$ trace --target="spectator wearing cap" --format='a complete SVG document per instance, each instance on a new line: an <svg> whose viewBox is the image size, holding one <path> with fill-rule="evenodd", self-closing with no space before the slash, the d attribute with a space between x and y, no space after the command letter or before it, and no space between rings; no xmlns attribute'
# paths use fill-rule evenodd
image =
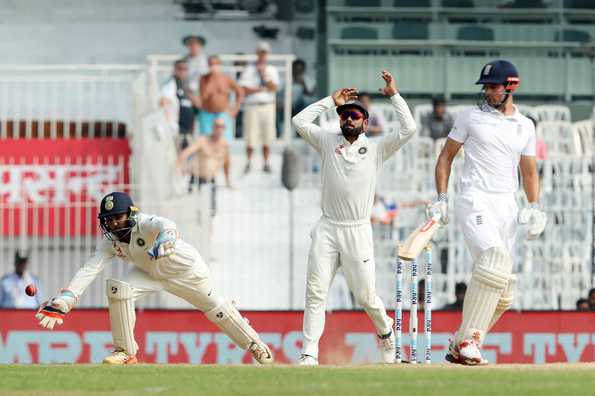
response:
<svg viewBox="0 0 595 396"><path fill-rule="evenodd" d="M422 129L421 134L424 136L429 136L434 140L447 137L454 124L453 116L446 111L446 100L442 97L435 97L432 101L432 112L421 119Z"/></svg>
<svg viewBox="0 0 595 396"><path fill-rule="evenodd" d="M368 128L365 134L369 137L381 136L383 134L388 132L388 125L382 110L377 107L372 103L372 99L369 93L364 92L359 94L358 98L368 111L369 115Z"/></svg>
<svg viewBox="0 0 595 396"><path fill-rule="evenodd" d="M243 131L246 143L247 162L243 173L251 172L251 160L254 147L258 144L262 145L264 163L263 170L267 173L271 172L269 161L269 148L276 135L275 119L276 115L276 92L279 86L279 74L277 68L267 63L270 50L270 45L266 42L260 42L256 48L257 60L256 64L250 65L245 69L240 78L240 85L244 88L245 96L243 115Z"/></svg>
<svg viewBox="0 0 595 396"><path fill-rule="evenodd" d="M171 124L173 129L179 131L176 141L176 145L179 149L183 149L190 143L194 128L195 116L194 107L200 99L191 93L188 86L188 66L186 61L182 59L175 62L173 74L166 82L163 86L161 90L160 106L164 108L168 120Z"/></svg>
<svg viewBox="0 0 595 396"><path fill-rule="evenodd" d="M220 58L216 55L211 55L208 60L209 66L209 73L202 76L200 82L200 92L202 109L199 115L200 131L201 135L209 135L212 133L214 120L220 118L224 120L226 128L224 132L224 137L230 142L233 138L233 127L234 119L237 115L240 109L244 95L243 90L234 79L222 71ZM230 103L230 96L231 92L235 92L235 102L232 106Z"/></svg>
<svg viewBox="0 0 595 396"><path fill-rule="evenodd" d="M187 55L183 58L187 63L189 71L188 76L188 85L193 94L198 94L200 79L204 74L208 73L209 69L207 59L203 51L203 49L206 44L204 37L195 35L188 35L183 38L182 42L188 51Z"/></svg>
<svg viewBox="0 0 595 396"><path fill-rule="evenodd" d="M14 272L4 275L0 280L0 308L36 309L41 305L41 285L39 279L27 270L28 262L28 257L20 254L17 250L15 254L14 267ZM25 293L25 289L29 284L33 284L37 288L37 292L35 296L29 296Z"/></svg>

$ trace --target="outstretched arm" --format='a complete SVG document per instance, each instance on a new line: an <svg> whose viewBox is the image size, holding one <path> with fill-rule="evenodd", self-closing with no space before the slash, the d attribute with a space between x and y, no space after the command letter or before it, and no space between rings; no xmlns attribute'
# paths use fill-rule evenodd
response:
<svg viewBox="0 0 595 396"><path fill-rule="evenodd" d="M384 137L381 143L383 150L383 160L387 160L391 156L413 137L417 129L414 119L405 101L398 92L395 79L387 70L382 70L382 77L385 82L385 87L380 89L383 94L390 97L391 102L396 111L400 126L399 132L390 134Z"/></svg>
<svg viewBox="0 0 595 396"><path fill-rule="evenodd" d="M311 145L319 152L321 144L321 128L313 122L319 115L328 110L341 105L350 100L357 98L357 91L352 88L344 88L334 92L332 95L322 99L308 106L292 118L292 123L299 135Z"/></svg>

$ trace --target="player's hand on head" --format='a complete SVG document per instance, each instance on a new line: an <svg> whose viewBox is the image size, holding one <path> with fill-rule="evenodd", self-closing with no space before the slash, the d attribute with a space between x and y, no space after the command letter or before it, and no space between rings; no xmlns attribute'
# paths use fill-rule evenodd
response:
<svg viewBox="0 0 595 396"><path fill-rule="evenodd" d="M358 96L358 91L354 88L342 88L332 93L332 97L336 106L340 106L351 100L355 100Z"/></svg>
<svg viewBox="0 0 595 396"><path fill-rule="evenodd" d="M547 223L547 217L546 213L542 211L538 208L537 204L533 203L522 209L519 213L518 220L519 224L527 226L527 240L533 240L539 237L539 236L544 230Z"/></svg>
<svg viewBox="0 0 595 396"><path fill-rule="evenodd" d="M177 236L177 231L173 229L167 229L169 230L164 230L159 233L152 248L147 252L151 259L156 260L169 256L174 253Z"/></svg>
<svg viewBox="0 0 595 396"><path fill-rule="evenodd" d="M386 82L384 87L379 89L379 91L383 94L387 96L391 96L395 95L398 91L396 85L396 81L395 79L389 71L383 70L381 74L382 79Z"/></svg>

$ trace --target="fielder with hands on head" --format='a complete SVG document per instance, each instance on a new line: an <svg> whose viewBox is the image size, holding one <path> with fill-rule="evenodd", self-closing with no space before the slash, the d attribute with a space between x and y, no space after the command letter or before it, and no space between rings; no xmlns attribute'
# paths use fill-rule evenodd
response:
<svg viewBox="0 0 595 396"><path fill-rule="evenodd" d="M382 75L386 86L379 91L389 97L396 111L401 128L398 133L389 134L380 139L372 140L364 136L368 126L368 112L360 102L356 101L357 91L352 88L344 88L309 106L292 118L296 131L322 156L322 197L321 202L322 216L311 232L311 244L308 263L305 310L303 328L303 351L299 363L303 365L318 365L318 344L325 324L325 306L329 289L338 267L342 266L346 280L358 304L362 306L374 324L379 338L383 363L393 363L395 356L395 344L392 329L393 320L387 315L384 304L376 294L375 283L375 264L371 224L370 220L376 186L377 174L384 162L410 140L416 131L414 119L405 101L398 92L394 77L388 72L383 70ZM340 117L340 131L324 131L313 122L320 114L335 107Z"/></svg>
<svg viewBox="0 0 595 396"><path fill-rule="evenodd" d="M448 224L448 207L447 188L453 160L461 147L465 146L465 156L461 182L461 190L455 201L455 213L474 262L474 267L465 297L461 324L450 346L446 359L451 362L469 365L487 364L486 360L482 358L480 350L487 333L505 311L512 306L516 278L512 273L514 245L517 223L528 225L527 239L536 239L543 231L546 224L546 214L539 209L539 186L535 156L535 128L531 120L521 114L513 103L513 93L520 83L517 67L505 60L496 60L485 65L476 84L483 85L483 101L479 106L459 113L436 165L435 176L438 197L432 208L433 214L440 213L442 225ZM515 199L515 194L519 187L517 169L519 165L528 205L519 212Z"/></svg>
<svg viewBox="0 0 595 396"><path fill-rule="evenodd" d="M56 324L62 324L65 315L74 308L83 292L102 270L106 264L116 257L131 263L133 267L122 280L108 279L106 285L114 350L103 362L116 365L137 363L138 346L134 338L135 315L134 301L155 292L165 290L187 301L201 311L242 349L248 349L259 363L270 363L273 359L268 346L260 340L259 336L231 303L226 301L214 291L208 268L195 248L179 238L175 223L162 217L140 213L129 196L122 192L112 192L102 199L98 218L104 235L93 255L77 272L66 289L62 289L57 296L42 304L36 315L41 327L52 330Z"/></svg>

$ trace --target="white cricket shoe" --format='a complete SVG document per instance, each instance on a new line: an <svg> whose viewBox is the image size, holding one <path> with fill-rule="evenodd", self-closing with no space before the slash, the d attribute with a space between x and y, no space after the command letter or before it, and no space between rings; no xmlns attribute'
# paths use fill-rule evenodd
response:
<svg viewBox="0 0 595 396"><path fill-rule="evenodd" d="M467 339L458 343L452 339L449 346L449 350L445 358L448 362L465 365L484 365L488 364L488 361L482 357L478 344L475 339Z"/></svg>
<svg viewBox="0 0 595 396"><path fill-rule="evenodd" d="M302 354L299 359L298 361L298 365L303 366L316 366L319 364L318 359L310 355Z"/></svg>
<svg viewBox="0 0 595 396"><path fill-rule="evenodd" d="M395 344L395 338L394 333L392 330L390 333L384 336L379 336L379 343L381 354L382 359L382 363L391 364L395 362L396 349Z"/></svg>
<svg viewBox="0 0 595 396"><path fill-rule="evenodd" d="M250 345L249 350L254 358L257 362L264 365L273 363L273 356L269 348L265 343L261 342L254 342Z"/></svg>
<svg viewBox="0 0 595 396"><path fill-rule="evenodd" d="M138 363L136 356L132 356L123 350L124 349L116 349L109 355L103 359L103 364L118 365L125 365L134 364Z"/></svg>

